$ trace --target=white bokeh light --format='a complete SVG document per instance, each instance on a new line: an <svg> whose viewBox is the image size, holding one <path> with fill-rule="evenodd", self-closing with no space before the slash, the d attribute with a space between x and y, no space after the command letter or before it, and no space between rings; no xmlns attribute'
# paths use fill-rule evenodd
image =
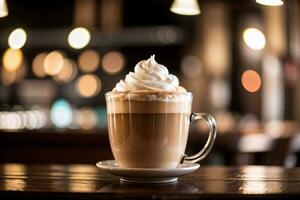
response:
<svg viewBox="0 0 300 200"><path fill-rule="evenodd" d="M281 0L256 0L256 2L263 5L272 6L280 6L284 4L285 3Z"/></svg>
<svg viewBox="0 0 300 200"><path fill-rule="evenodd" d="M266 40L264 35L259 29L253 28L248 28L244 31L243 35L243 39L246 45L250 48L256 50L260 50L264 48L266 44Z"/></svg>
<svg viewBox="0 0 300 200"><path fill-rule="evenodd" d="M11 32L11 33L8 38L8 44L10 48L14 49L18 49L22 48L25 44L27 39L27 35L24 29L20 28L18 28Z"/></svg>
<svg viewBox="0 0 300 200"><path fill-rule="evenodd" d="M78 27L78 28L73 29L70 33L68 37L68 42L71 47L75 49L80 49L86 46L87 46L90 41L91 38L90 33L87 29L82 27Z"/></svg>
<svg viewBox="0 0 300 200"><path fill-rule="evenodd" d="M174 1L170 9L171 11L171 12L182 15L196 15L200 14L200 8L198 3L197 0L174 0Z"/></svg>

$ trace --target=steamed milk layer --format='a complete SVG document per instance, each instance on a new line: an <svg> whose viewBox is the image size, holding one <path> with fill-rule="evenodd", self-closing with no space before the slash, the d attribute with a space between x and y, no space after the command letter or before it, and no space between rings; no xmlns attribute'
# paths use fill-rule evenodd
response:
<svg viewBox="0 0 300 200"><path fill-rule="evenodd" d="M138 168L176 168L181 160L185 150L189 125L189 119L191 108L192 95L179 86L178 79L174 76L169 74L165 67L156 63L153 56L145 61L141 61L135 68L135 72L129 73L124 80L119 82L112 92L106 94L108 117L109 138L113 154L119 165L123 167Z"/></svg>

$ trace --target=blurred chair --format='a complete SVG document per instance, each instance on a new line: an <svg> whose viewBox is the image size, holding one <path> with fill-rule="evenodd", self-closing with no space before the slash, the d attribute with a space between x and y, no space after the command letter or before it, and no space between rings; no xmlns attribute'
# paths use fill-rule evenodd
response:
<svg viewBox="0 0 300 200"><path fill-rule="evenodd" d="M241 136L236 146L235 162L233 163L236 165L279 165L283 166L289 150L289 146L291 138L289 137L283 137L275 138L267 134L263 133L256 133L258 134L251 133L253 134L241 135Z"/></svg>
<svg viewBox="0 0 300 200"><path fill-rule="evenodd" d="M211 153L200 163L206 165L226 165L230 166L243 165L271 165L284 166L285 164L287 155L288 155L291 138L290 136L275 137L269 134L263 133L247 133L247 134L239 132L219 132L216 141ZM187 152L188 154L192 154L197 152L204 145L207 138L207 135L202 132L195 131L191 131ZM299 151L300 153L300 133L299 136Z"/></svg>
<svg viewBox="0 0 300 200"><path fill-rule="evenodd" d="M286 160L285 162L285 166L290 167L295 167L295 166L299 167L300 165L300 133L296 133L292 138L289 147L288 155Z"/></svg>

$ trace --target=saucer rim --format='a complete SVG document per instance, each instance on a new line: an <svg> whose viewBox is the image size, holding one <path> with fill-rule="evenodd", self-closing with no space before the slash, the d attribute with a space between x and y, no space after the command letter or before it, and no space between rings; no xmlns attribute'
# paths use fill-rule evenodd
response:
<svg viewBox="0 0 300 200"><path fill-rule="evenodd" d="M200 164L198 163L180 163L179 166L185 165L187 166L183 167L179 168L180 167L174 168L129 168L117 166L117 165L115 166L104 164L108 162L112 162L116 163L116 160L104 160L96 163L96 166L101 169L106 170L120 170L124 171L149 172L163 172L178 171L197 170L200 166Z"/></svg>

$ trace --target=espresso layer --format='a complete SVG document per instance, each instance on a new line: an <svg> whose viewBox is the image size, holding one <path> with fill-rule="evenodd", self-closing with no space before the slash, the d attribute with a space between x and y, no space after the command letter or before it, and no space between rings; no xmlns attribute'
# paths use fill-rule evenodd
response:
<svg viewBox="0 0 300 200"><path fill-rule="evenodd" d="M130 113L132 114L124 113L115 113L111 114L108 114L108 122L110 145L111 145L113 154L118 163L123 167L159 168L176 168L181 160L185 150L189 126L189 114L183 113Z"/></svg>

